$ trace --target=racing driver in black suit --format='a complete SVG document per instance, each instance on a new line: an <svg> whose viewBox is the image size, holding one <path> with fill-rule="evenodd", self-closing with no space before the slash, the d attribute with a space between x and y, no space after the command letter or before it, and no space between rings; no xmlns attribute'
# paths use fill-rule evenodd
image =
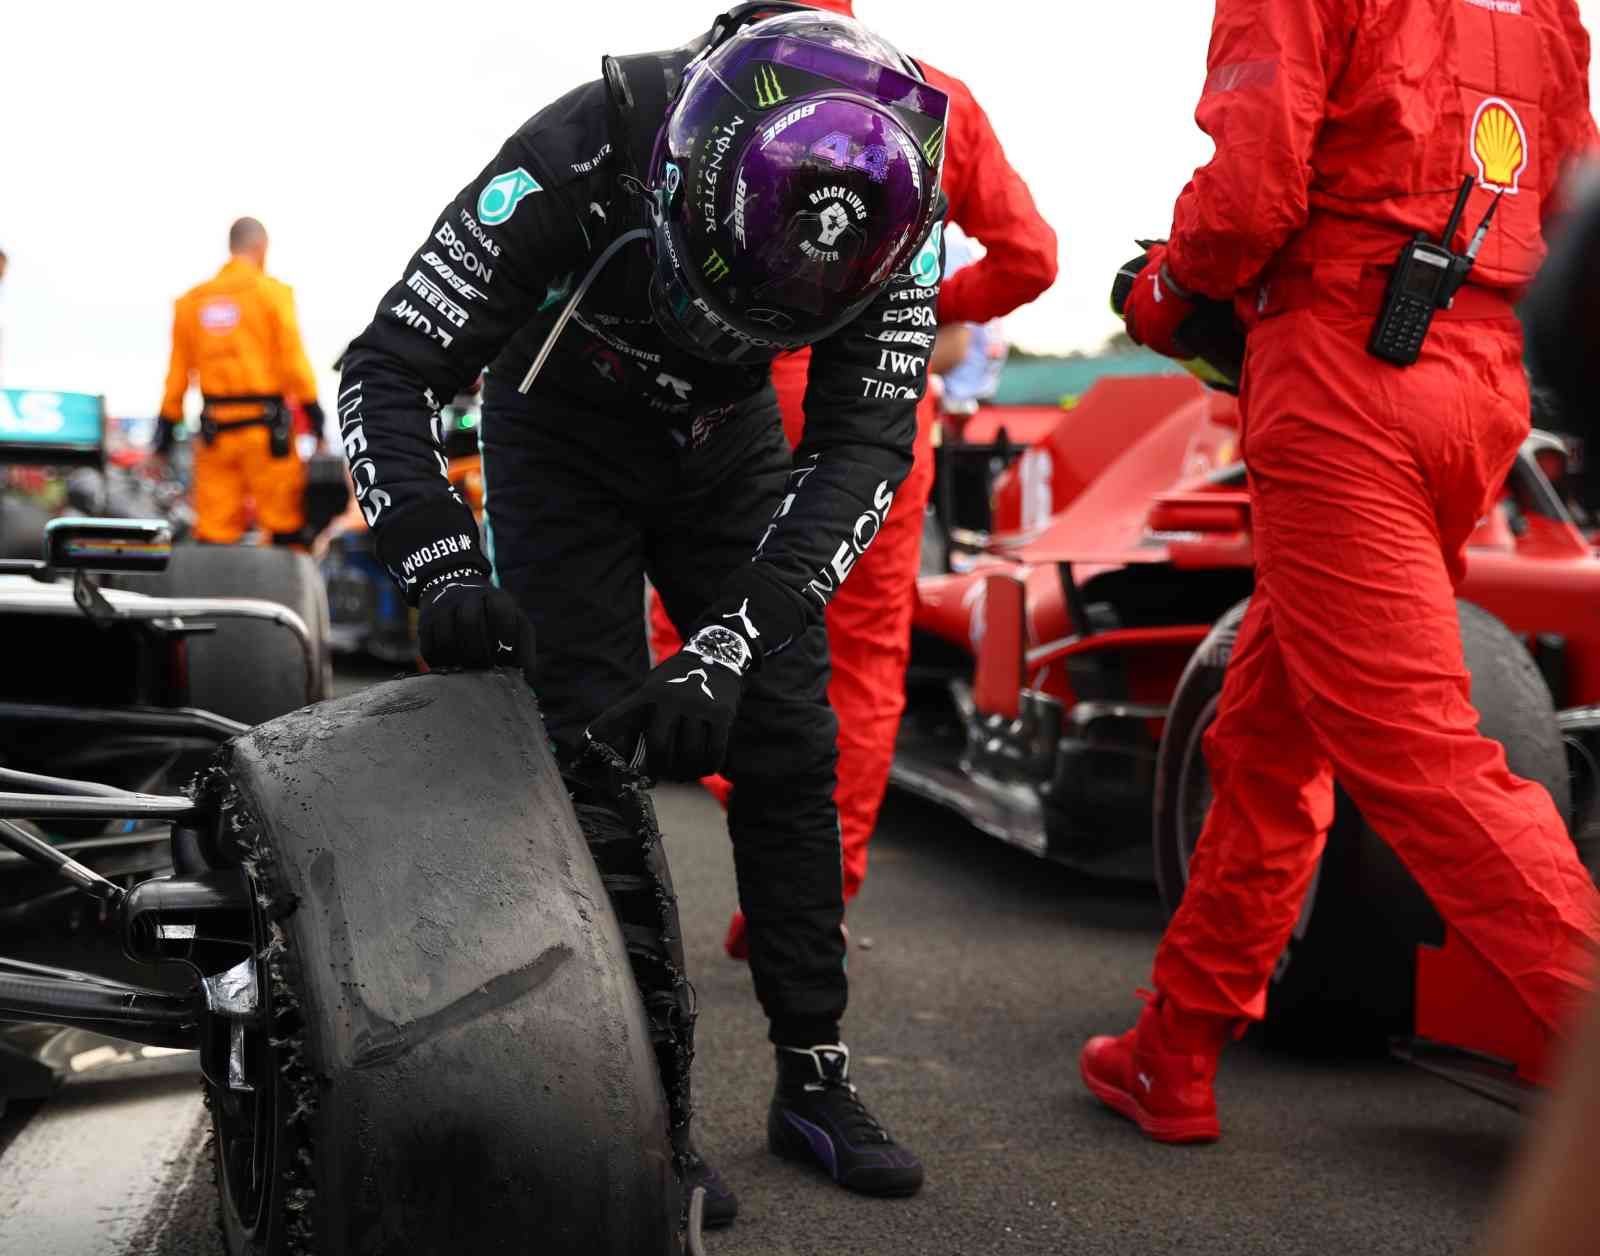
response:
<svg viewBox="0 0 1600 1256"><path fill-rule="evenodd" d="M708 35L678 52L605 60L603 75L534 115L446 209L345 359L339 409L344 448L379 554L418 610L421 652L431 667L524 667L562 761L570 764L590 735L663 778L689 779L721 769L735 783L728 818L755 985L777 1053L777 1085L767 1127L774 1153L818 1165L843 1187L869 1194L910 1195L922 1185L921 1162L886 1133L856 1096L838 1026L847 1001L838 826L833 802L836 720L826 701L827 652L822 609L876 533L908 468L933 332L941 262L939 188L947 100L895 49L847 18L782 5L747 5L724 16ZM487 539L445 479L436 408L488 363L481 425ZM768 373L773 355L811 344L805 441L790 455ZM648 575L687 644L653 671L648 668L642 594ZM700 1160L689 1172L708 1184L707 1222L731 1220L734 1200Z"/></svg>

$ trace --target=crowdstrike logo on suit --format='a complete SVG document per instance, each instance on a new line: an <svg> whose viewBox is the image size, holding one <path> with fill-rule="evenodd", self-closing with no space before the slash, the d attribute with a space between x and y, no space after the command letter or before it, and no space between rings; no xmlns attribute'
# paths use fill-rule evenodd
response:
<svg viewBox="0 0 1600 1256"><path fill-rule="evenodd" d="M497 176L483 189L477 203L477 217L484 226L495 226L504 223L511 217L521 200L531 193L542 191L542 186L524 169L520 167Z"/></svg>

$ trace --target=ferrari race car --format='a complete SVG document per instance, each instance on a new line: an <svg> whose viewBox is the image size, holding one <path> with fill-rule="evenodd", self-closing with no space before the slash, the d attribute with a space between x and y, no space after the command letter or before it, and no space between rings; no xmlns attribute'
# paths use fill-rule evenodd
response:
<svg viewBox="0 0 1600 1256"><path fill-rule="evenodd" d="M559 775L532 696L519 675L497 672L410 677L329 702L324 594L307 555L256 546L175 548L165 521L60 517L44 527L40 558L0 560L0 1011L0 1098L47 1093L87 1042L196 1053L211 1119L222 1236L230 1256L508 1250L531 1241L552 1253L668 1256L697 1246L697 1210L681 1206L691 1015L672 893L647 795L613 755ZM38 923L68 897L87 903L134 967L113 975L81 929L68 968L20 957ZM580 826L570 788L608 798L621 820L593 844ZM0 460L59 455L59 451L0 444Z"/></svg>
<svg viewBox="0 0 1600 1256"><path fill-rule="evenodd" d="M1234 400L1183 375L1101 380L994 481L992 528L986 536L953 530L950 570L919 579L907 704L892 776L894 784L957 811L982 831L1039 855L1102 875L1154 879L1169 910L1176 907L1211 797L1202 745L1253 579L1250 513ZM1600 558L1574 523L1540 465L1557 443L1536 433L1520 452L1498 505L1473 535L1461 606L1463 642L1484 732L1504 743L1513 771L1545 784L1582 839L1596 798L1600 686ZM1298 1034L1360 1023L1472 1050L1445 1055L1442 1063L1503 1096L1544 1075L1544 1038L1516 1007L1497 1007L1474 957L1446 934L1424 897L1383 842L1343 798L1321 868L1269 996L1269 1027Z"/></svg>

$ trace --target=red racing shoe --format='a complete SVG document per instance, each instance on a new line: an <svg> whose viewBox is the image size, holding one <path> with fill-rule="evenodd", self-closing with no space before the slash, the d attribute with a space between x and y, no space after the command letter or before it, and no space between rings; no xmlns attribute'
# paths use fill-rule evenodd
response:
<svg viewBox="0 0 1600 1256"><path fill-rule="evenodd" d="M1143 990L1138 993L1147 1003L1135 1028L1118 1037L1098 1036L1090 1039L1080 1055L1080 1071L1087 1088L1104 1104L1136 1123L1149 1138L1168 1143L1211 1142L1220 1137L1213 1085L1221 1049L1234 1035L1231 1023L1184 1015L1170 1000Z"/></svg>

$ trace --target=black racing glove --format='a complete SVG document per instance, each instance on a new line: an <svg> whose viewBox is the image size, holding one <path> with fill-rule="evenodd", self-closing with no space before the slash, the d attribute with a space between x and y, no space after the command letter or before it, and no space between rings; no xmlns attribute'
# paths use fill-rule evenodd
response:
<svg viewBox="0 0 1600 1256"><path fill-rule="evenodd" d="M419 645L423 658L431 668L455 667L477 669L505 666L521 668L530 681L535 654L533 629L510 594L492 584L490 564L482 552L477 524L467 506L454 496L440 496L374 528L377 554L400 586L408 602L419 608Z"/></svg>
<svg viewBox="0 0 1600 1256"><path fill-rule="evenodd" d="M320 451L325 446L326 419L323 409L318 400L310 400L302 403L302 407L307 419L311 434L315 437L317 447Z"/></svg>
<svg viewBox="0 0 1600 1256"><path fill-rule="evenodd" d="M181 420L173 421L159 416L156 421L151 451L156 457L165 459L170 457L177 443L177 427Z"/></svg>
<svg viewBox="0 0 1600 1256"><path fill-rule="evenodd" d="M720 771L727 754L729 738L742 692L744 677L735 667L701 652L693 641L652 671L637 691L602 714L592 725L588 734L615 747L626 759L634 757L639 738L643 738L645 754L643 769L654 777L672 780L691 780Z"/></svg>
<svg viewBox="0 0 1600 1256"><path fill-rule="evenodd" d="M478 526L469 508L452 492L418 505L392 520L385 516L373 527L375 549L379 558L395 580L409 605L420 607L424 590L447 580L480 577L487 581L493 568L482 551Z"/></svg>
<svg viewBox="0 0 1600 1256"><path fill-rule="evenodd" d="M589 735L616 748L627 759L632 760L643 738L645 772L662 779L690 780L722 770L746 677L759 666L764 655L789 644L801 624L771 576L751 563L724 585L721 595L704 613L682 649L653 670L635 693L607 710L590 726Z"/></svg>
<svg viewBox="0 0 1600 1256"><path fill-rule="evenodd" d="M497 667L519 667L531 685L535 653L534 629L510 594L476 573L459 577L447 577L425 587L419 602L419 643L421 655L430 668L487 669Z"/></svg>

